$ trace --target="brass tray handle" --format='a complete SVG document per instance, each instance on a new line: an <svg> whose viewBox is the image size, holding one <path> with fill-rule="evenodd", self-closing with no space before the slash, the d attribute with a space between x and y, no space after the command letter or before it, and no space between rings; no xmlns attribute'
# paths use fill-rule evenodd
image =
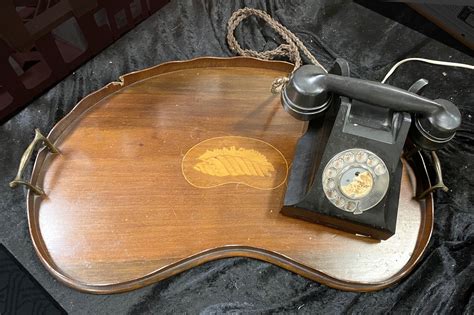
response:
<svg viewBox="0 0 474 315"><path fill-rule="evenodd" d="M435 151L431 151L431 155L434 166L436 177L436 184L431 186L416 197L419 200L423 198L428 194L438 189L440 189L446 192L448 192L448 187L444 184L443 180L441 164L439 159Z"/></svg>
<svg viewBox="0 0 474 315"><path fill-rule="evenodd" d="M421 192L416 194L415 199L420 200L424 199L427 195L439 189L443 190L445 192L449 191L448 187L445 185L443 179L441 163L436 152L434 151L430 151L436 178L436 185L430 185L430 187ZM414 146L404 154L405 159L409 160L413 160L416 152L421 159L423 165L426 165L424 158L419 147Z"/></svg>
<svg viewBox="0 0 474 315"><path fill-rule="evenodd" d="M39 129L35 129L35 136L33 140L22 155L16 177L9 183L10 188L14 188L21 184L26 186L34 193L41 196L45 195L45 192L39 187L32 185L31 183L24 180L22 178L23 173L32 155L37 143L42 142L48 149L52 153L59 153L59 151L46 137L42 135Z"/></svg>

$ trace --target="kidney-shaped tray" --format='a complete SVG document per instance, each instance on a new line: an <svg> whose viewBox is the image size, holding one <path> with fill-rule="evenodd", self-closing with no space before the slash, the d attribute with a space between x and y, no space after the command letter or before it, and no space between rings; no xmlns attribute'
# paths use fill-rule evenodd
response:
<svg viewBox="0 0 474 315"><path fill-rule="evenodd" d="M38 153L32 174L27 200L29 225L32 241L42 263L57 279L74 288L92 293L113 293L141 287L211 260L234 256L245 256L269 262L335 288L356 291L369 291L384 288L405 276L420 258L430 238L433 219L433 205L431 195L419 202L412 197L415 186L428 183L424 165L412 168L404 162L396 235L385 241L378 241L284 216L279 213L296 143L307 127L282 110L279 97L269 92L273 79L289 74L293 66L289 63L238 57L233 58L202 58L189 61L168 63L126 75L84 98L50 132L46 140L38 134L35 140L49 144ZM21 163L27 165L28 152Z"/></svg>

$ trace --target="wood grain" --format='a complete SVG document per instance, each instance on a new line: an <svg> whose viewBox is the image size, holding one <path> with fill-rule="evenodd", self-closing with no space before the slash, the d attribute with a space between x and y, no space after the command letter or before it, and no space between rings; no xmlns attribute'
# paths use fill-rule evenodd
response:
<svg viewBox="0 0 474 315"><path fill-rule="evenodd" d="M108 293L126 291L152 283L213 259L235 256L250 257L270 262L309 278L340 289L359 291L369 291L383 288L397 281L407 274L422 255L431 235L433 210L431 196L421 203L412 199L414 180L410 167L405 164L396 233L390 240L380 242L291 218L279 214L286 185L280 185L273 189L261 189L247 185L245 171L236 174L240 181L229 181L205 189L190 184L183 175L183 159L188 151L201 142L218 137L250 138L267 143L277 149L290 167L297 139L305 132L305 124L294 119L281 108L279 97L271 94L269 88L274 78L284 75L293 68L289 63L261 61L249 58L202 58L190 61L169 63L127 75L85 98L62 120L53 128L48 137L61 151L60 155L52 155L42 149L38 154L32 174L32 183L44 188L47 197L43 199L28 193L28 213L31 236L40 260L53 275L72 288L95 293ZM242 139L234 144L237 148L263 150L265 156L271 156L271 152ZM215 150L233 145L231 140L224 145L216 145Z"/></svg>

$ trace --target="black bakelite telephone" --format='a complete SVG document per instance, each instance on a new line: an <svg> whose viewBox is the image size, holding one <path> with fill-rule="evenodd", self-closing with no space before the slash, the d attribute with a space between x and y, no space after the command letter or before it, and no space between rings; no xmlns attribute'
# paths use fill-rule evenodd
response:
<svg viewBox="0 0 474 315"><path fill-rule="evenodd" d="M295 71L282 91L282 104L291 115L300 120L309 120L308 130L298 143L290 174L283 207L281 212L286 215L320 223L355 233L379 239L386 239L393 235L395 230L401 181L402 164L400 160L407 136L417 148L431 151L439 149L453 138L461 122L460 112L454 104L444 99L431 100L416 94L428 83L421 78L406 91L386 84L349 77L349 67L346 61L338 59L329 74L317 65L305 65Z"/></svg>

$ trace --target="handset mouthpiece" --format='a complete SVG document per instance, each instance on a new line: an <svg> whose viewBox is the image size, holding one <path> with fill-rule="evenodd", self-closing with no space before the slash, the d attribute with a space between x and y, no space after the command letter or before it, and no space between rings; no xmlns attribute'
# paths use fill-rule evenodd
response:
<svg viewBox="0 0 474 315"><path fill-rule="evenodd" d="M321 67L312 65L306 65L301 67L293 73L288 82L282 90L282 104L286 111L294 117L300 120L310 120L322 113L329 107L332 96L331 93L328 93L324 81L326 73Z"/></svg>

